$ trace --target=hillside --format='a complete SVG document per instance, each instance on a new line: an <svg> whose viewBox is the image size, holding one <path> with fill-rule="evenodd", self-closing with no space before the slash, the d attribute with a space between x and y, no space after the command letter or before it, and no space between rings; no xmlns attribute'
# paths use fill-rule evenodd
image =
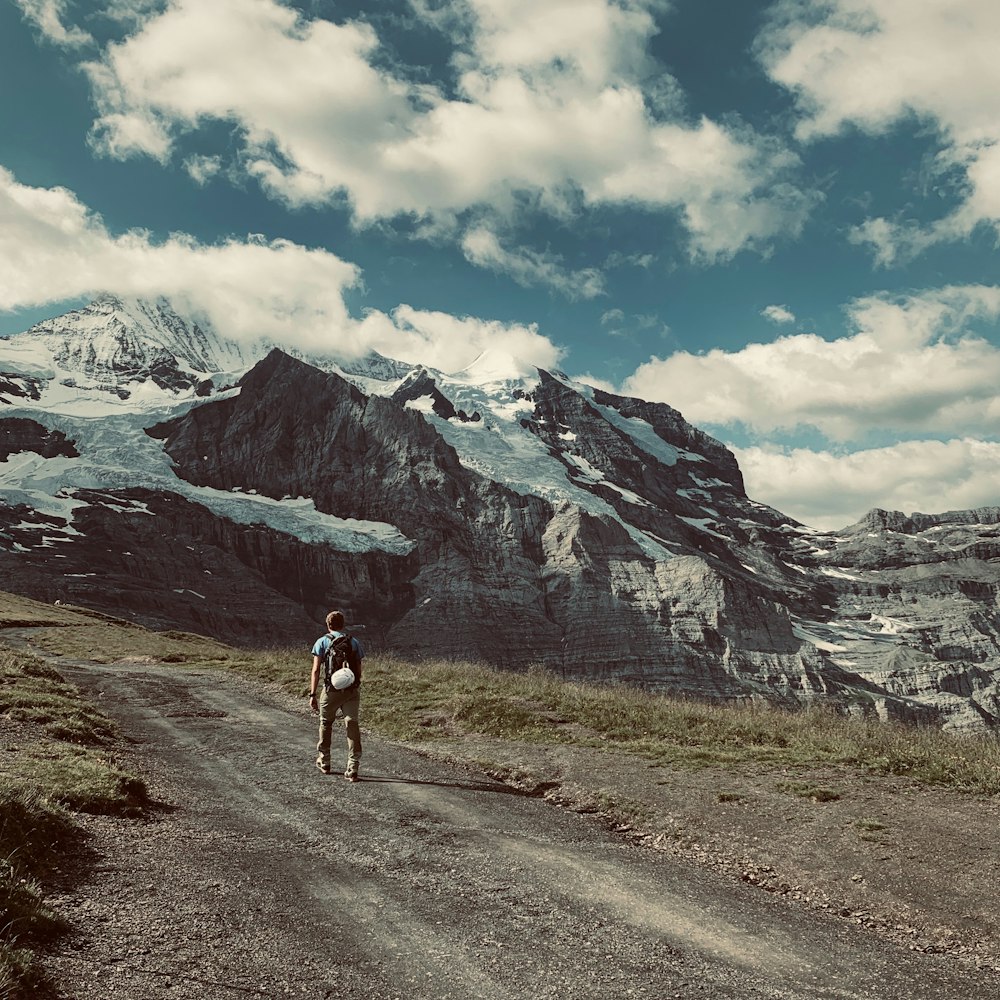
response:
<svg viewBox="0 0 1000 1000"><path fill-rule="evenodd" d="M412 664L381 655L367 669L363 725L370 747L363 776L382 782L387 760L409 748L422 758L470 768L526 795L595 821L617 841L675 859L695 884L709 872L724 894L742 885L777 901L800 921L828 921L827 938L835 928L860 928L870 939L920 955L943 956L945 981L961 982L966 968L1000 969L997 860L993 835L999 815L1000 760L995 742L963 739L927 730L845 720L830 715L716 707L613 688L574 684L546 674L517 675L449 662ZM296 653L248 654L183 632L154 633L80 609L57 609L7 595L0 599L0 645L33 648L114 715L135 748L116 744L115 761L154 782L153 796L184 812L191 807L181 787L198 788L200 759L226 782L227 764L195 749L210 731L223 735L236 761L261 735L250 726L245 747L234 745L239 717L280 709L281 756L299 759L273 823L292 802L311 771L312 726L302 699L308 657ZM73 912L107 908L107 899L85 904L94 876L89 864L76 869L79 888L48 886L44 895ZM103 852L136 840L126 821L82 819ZM25 739L24 708L1 717L9 741ZM172 745L173 791L163 800L161 758ZM6 756L1 781L19 781L17 756ZM60 798L58 786L41 785L42 801ZM168 839L155 849L183 850L184 841ZM240 776L241 802L255 778ZM128 719L146 719L152 728L135 730ZM226 702L237 683L240 708ZM191 877L211 881L207 870Z"/></svg>

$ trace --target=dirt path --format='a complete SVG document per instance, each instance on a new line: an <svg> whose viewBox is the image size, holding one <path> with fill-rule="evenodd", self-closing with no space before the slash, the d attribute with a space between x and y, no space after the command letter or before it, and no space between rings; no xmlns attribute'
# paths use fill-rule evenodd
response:
<svg viewBox="0 0 1000 1000"><path fill-rule="evenodd" d="M67 998L357 997L366 1000L519 1000L524 997L595 998L877 998L881 1000L983 1000L1000 996L1000 977L945 958L907 951L849 924L809 912L661 853L632 846L587 819L473 774L438 763L366 734L361 783L351 785L338 775L323 776L313 767L314 722L303 709L236 677L158 665L100 665L58 660L60 670L99 702L133 744L125 765L141 771L162 808L148 821L88 819L90 858L67 858L52 902L76 927L45 960Z"/></svg>

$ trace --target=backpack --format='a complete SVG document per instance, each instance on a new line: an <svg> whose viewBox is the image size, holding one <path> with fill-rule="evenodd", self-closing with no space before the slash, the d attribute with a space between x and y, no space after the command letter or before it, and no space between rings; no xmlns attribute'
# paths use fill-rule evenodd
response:
<svg viewBox="0 0 1000 1000"><path fill-rule="evenodd" d="M360 664L360 658L357 654L351 636L346 633L328 633L331 640L328 646L324 662L324 684L327 689L334 687L334 674L346 667L353 673L354 680L346 685L336 685L340 687L356 687L360 682L358 676Z"/></svg>

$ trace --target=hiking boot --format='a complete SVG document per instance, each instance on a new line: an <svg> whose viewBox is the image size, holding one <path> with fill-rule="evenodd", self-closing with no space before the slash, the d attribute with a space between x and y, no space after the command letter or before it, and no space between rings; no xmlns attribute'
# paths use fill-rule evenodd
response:
<svg viewBox="0 0 1000 1000"><path fill-rule="evenodd" d="M322 761L322 759L317 759L316 763L316 767L324 774L330 774L330 766Z"/></svg>

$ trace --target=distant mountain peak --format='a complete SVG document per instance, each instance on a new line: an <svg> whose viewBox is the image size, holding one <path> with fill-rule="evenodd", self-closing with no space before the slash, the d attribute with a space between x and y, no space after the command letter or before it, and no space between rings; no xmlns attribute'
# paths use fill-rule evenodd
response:
<svg viewBox="0 0 1000 1000"><path fill-rule="evenodd" d="M40 338L53 350L55 363L66 371L133 381L147 377L150 365L172 357L179 369L202 375L246 366L250 360L241 345L218 335L210 324L183 317L165 298L148 299L103 293L86 306L63 315L42 321L10 340L23 343Z"/></svg>

